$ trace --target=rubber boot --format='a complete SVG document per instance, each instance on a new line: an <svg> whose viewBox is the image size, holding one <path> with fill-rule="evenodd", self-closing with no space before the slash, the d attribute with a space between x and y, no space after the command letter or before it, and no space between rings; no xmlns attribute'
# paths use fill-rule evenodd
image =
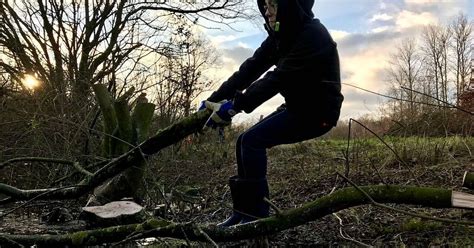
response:
<svg viewBox="0 0 474 248"><path fill-rule="evenodd" d="M242 199L240 191L238 186L238 180L239 180L238 176L233 176L229 178L229 186L230 188L233 205L233 212L231 216L223 222L217 224L217 226L222 227L227 227L235 225L240 223L242 219L242 215L241 212L243 211L242 204Z"/></svg>
<svg viewBox="0 0 474 248"><path fill-rule="evenodd" d="M266 179L256 180L246 180L240 179L238 182L238 187L241 191L244 200L243 209L242 220L239 224L244 224L249 222L254 221L260 218L265 218L269 216L269 204L263 199L269 197L269 191L268 184Z"/></svg>

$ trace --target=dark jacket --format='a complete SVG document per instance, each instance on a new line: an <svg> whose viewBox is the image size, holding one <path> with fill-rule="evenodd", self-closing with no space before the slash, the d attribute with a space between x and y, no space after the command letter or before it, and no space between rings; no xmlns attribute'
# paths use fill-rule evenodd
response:
<svg viewBox="0 0 474 248"><path fill-rule="evenodd" d="M278 8L276 21L281 23L279 31L273 31L267 28L269 35L255 52L253 56L245 61L236 72L211 95L207 100L217 102L225 99L229 100L233 99L236 110L250 113L257 107L278 93L284 97L288 111L298 117L323 121L331 125L336 125L343 99L341 92L339 58L336 44L325 27L318 20L313 18L312 7L315 0L278 0ZM258 6L268 25L268 21L264 14L264 0L258 0ZM263 78L258 78L273 66L277 65L275 69L266 73Z"/></svg>

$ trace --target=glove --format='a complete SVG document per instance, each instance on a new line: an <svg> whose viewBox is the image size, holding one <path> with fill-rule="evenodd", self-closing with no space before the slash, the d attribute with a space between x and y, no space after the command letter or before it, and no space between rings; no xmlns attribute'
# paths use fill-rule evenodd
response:
<svg viewBox="0 0 474 248"><path fill-rule="evenodd" d="M236 115L238 113L237 112L234 108L232 101L224 100L222 102L216 103L208 101L204 103L206 108L212 110L213 112L207 121L205 125L205 127L209 127L213 128L225 126L229 125L231 122L232 117Z"/></svg>
<svg viewBox="0 0 474 248"><path fill-rule="evenodd" d="M201 102L199 106L198 111L200 111L206 109L206 105L205 104L206 100L205 100L201 101Z"/></svg>

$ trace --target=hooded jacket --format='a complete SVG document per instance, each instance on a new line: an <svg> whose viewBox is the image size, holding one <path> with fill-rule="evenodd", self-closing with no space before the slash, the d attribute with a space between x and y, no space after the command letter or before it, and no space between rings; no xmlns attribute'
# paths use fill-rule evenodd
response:
<svg viewBox="0 0 474 248"><path fill-rule="evenodd" d="M258 0L258 7L266 22L265 26L269 35L251 57L247 59L233 75L226 81L207 100L217 102L225 99L234 101L234 106L237 111L251 112L257 107L275 95L279 93L285 98L287 110L296 117L314 119L335 126L339 118L343 97L341 92L339 58L336 44L325 27L314 16L311 9L315 0L278 0L276 21L280 23L278 31L270 30L264 7L265 0ZM266 73L262 78L258 78L275 64L275 69Z"/></svg>

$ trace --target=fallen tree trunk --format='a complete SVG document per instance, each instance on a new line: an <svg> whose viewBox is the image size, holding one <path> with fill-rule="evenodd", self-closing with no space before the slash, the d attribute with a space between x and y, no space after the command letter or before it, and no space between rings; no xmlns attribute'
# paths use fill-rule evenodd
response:
<svg viewBox="0 0 474 248"><path fill-rule="evenodd" d="M79 197L91 191L102 183L134 165L138 162L143 159L143 155L151 155L159 151L164 148L177 142L189 135L200 131L211 114L211 110L205 110L193 114L157 132L157 134L148 139L136 147L118 157L110 160L111 161L97 171L91 176L84 179L76 185L59 188L35 189L27 190L19 189L10 185L0 183L0 193L17 200L28 200L33 198L48 199L71 199Z"/></svg>
<svg viewBox="0 0 474 248"><path fill-rule="evenodd" d="M278 215L263 219L244 225L240 225L229 228L220 228L214 225L198 225L191 223L183 223L179 224L152 219L140 224L125 225L60 235L14 235L0 234L0 246L3 239L25 245L52 246L59 246L74 245L79 246L118 242L128 238L132 235L140 234L134 238L157 237L169 237L192 240L207 241L209 237L215 241L229 241L246 239L275 233L311 222L344 209L371 203L369 199L360 191L351 187L338 190L328 195L306 204L301 207L282 212ZM474 195L467 194L444 189L433 188L389 185L359 187L378 203L391 203L417 205L432 208L467 208L474 209ZM460 194L471 199L469 204L465 203L458 207L456 198Z"/></svg>

